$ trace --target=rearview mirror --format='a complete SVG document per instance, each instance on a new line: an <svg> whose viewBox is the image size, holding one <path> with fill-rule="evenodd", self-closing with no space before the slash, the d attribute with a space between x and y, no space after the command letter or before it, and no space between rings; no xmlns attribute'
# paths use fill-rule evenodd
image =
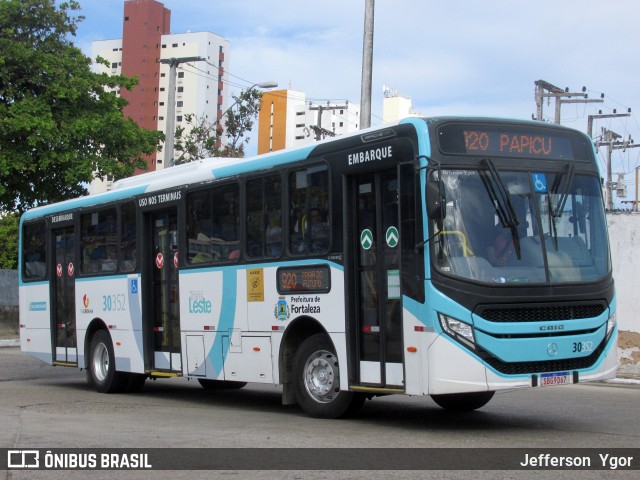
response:
<svg viewBox="0 0 640 480"><path fill-rule="evenodd" d="M446 216L446 198L444 184L441 180L428 180L426 187L426 204L427 213L430 219L438 221L442 221Z"/></svg>

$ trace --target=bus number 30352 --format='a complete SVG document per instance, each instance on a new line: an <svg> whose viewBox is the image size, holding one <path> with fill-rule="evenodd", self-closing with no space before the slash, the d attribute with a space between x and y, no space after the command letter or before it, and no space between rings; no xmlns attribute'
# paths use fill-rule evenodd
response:
<svg viewBox="0 0 640 480"><path fill-rule="evenodd" d="M585 342L575 342L572 344L573 346L572 352L574 353L587 352L591 352L593 348L593 342L589 341Z"/></svg>
<svg viewBox="0 0 640 480"><path fill-rule="evenodd" d="M102 299L103 301L103 311L107 312L114 311L122 311L126 310L125 295L123 294L114 294L112 295L103 295Z"/></svg>

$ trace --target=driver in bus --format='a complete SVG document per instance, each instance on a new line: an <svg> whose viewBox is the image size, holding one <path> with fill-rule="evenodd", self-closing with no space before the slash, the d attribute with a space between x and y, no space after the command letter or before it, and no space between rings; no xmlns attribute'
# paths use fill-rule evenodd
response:
<svg viewBox="0 0 640 480"><path fill-rule="evenodd" d="M487 247L487 257L493 266L506 266L509 256L513 253L514 249L512 234L511 230L502 226L499 222L494 228L494 238L493 245Z"/></svg>

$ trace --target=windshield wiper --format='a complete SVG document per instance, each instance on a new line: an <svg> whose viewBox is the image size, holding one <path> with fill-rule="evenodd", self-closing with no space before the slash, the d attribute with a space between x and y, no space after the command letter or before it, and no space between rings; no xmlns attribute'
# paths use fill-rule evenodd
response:
<svg viewBox="0 0 640 480"><path fill-rule="evenodd" d="M575 166L573 163L569 163L567 168L568 170L566 175L558 175L552 187L552 194L561 194L558 202L552 213L554 217L559 217L561 216L569 194L574 177L574 170ZM560 184L563 177L565 180L560 191Z"/></svg>
<svg viewBox="0 0 640 480"><path fill-rule="evenodd" d="M480 170L480 176L490 198L494 204L498 217L502 225L510 229L515 251L518 259L521 259L520 245L518 231L517 229L519 222L508 191L500 175L493 162L490 158L484 158L483 162L491 176L491 182L487 177L486 171ZM495 183L497 190L493 188Z"/></svg>
<svg viewBox="0 0 640 480"><path fill-rule="evenodd" d="M549 230L554 242L554 247L557 252L558 246L556 219L562 216L566 202L569 196L574 177L574 171L575 165L572 163L567 163L567 174L565 175L561 174L557 175L550 192L547 191L549 215ZM559 195L559 198L555 208L552 204L551 195Z"/></svg>

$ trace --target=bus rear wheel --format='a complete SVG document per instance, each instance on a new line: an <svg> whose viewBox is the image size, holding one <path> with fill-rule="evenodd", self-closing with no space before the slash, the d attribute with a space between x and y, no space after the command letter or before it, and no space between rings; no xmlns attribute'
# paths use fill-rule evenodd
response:
<svg viewBox="0 0 640 480"><path fill-rule="evenodd" d="M328 336L324 334L316 334L305 340L298 348L294 356L293 366L294 384L294 390L297 402L306 413L313 417L328 418L338 418L354 413L361 406L365 399L363 395L358 393L340 390L340 368L337 355Z"/></svg>
<svg viewBox="0 0 640 480"><path fill-rule="evenodd" d="M461 412L464 411L470 411L478 409L486 405L494 395L495 391L485 391L483 392L477 392L453 394L447 394L431 395L432 400L441 407L448 410Z"/></svg>
<svg viewBox="0 0 640 480"><path fill-rule="evenodd" d="M129 376L125 373L116 371L115 359L113 345L109 334L104 330L98 330L92 337L89 349L89 359L87 371L87 377L90 384L100 393L118 393L124 391L129 382Z"/></svg>

